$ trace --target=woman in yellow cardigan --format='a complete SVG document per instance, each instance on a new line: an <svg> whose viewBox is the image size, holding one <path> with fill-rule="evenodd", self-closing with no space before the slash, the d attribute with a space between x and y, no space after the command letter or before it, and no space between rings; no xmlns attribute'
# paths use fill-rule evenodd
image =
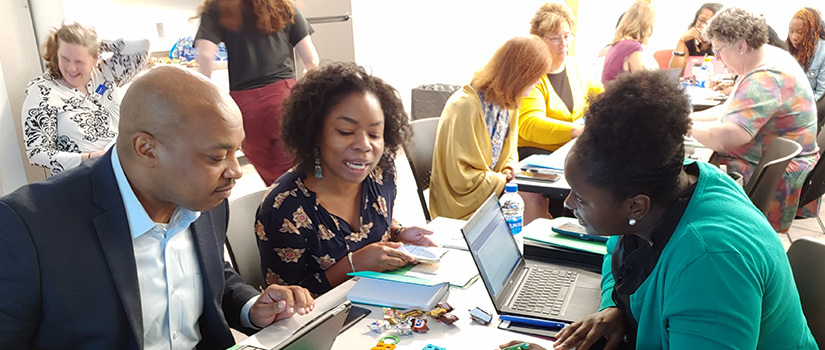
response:
<svg viewBox="0 0 825 350"><path fill-rule="evenodd" d="M600 83L594 83L580 72L574 61L567 57L574 36L572 32L574 21L572 10L564 3L549 2L540 7L531 21L531 34L541 37L550 52L550 66L547 74L542 76L539 82L522 101L519 110L518 123L519 127L518 148L519 155L522 159L530 155L551 153L572 139L580 135L583 129L583 123L576 122L581 117L586 104L586 96L589 91L598 92L602 90Z"/></svg>
<svg viewBox="0 0 825 350"><path fill-rule="evenodd" d="M512 179L518 171L516 138L518 126L517 110L519 100L529 92L540 77L546 73L549 65L549 54L543 42L536 36L511 38L496 51L491 60L475 74L470 84L457 91L451 96L442 112L436 137L430 186L430 212L433 217L443 216L452 218L467 219L491 193L502 194L506 182ZM525 201L524 225L538 217L547 217L547 200L541 196L529 193L521 193Z"/></svg>

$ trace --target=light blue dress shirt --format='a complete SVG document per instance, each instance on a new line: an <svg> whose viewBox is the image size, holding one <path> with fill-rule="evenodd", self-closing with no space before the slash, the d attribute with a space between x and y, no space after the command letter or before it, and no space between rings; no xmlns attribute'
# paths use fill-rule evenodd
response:
<svg viewBox="0 0 825 350"><path fill-rule="evenodd" d="M112 163L115 176L125 208L132 239L138 276L144 334L144 349L192 349L196 347L201 338L198 321L203 311L204 299L203 282L193 237L189 227L202 213L177 207L168 223L155 223L138 200L127 179L120 163L116 149L112 149ZM241 318L244 326L251 326L248 315L250 309L257 297L252 297L243 308Z"/></svg>

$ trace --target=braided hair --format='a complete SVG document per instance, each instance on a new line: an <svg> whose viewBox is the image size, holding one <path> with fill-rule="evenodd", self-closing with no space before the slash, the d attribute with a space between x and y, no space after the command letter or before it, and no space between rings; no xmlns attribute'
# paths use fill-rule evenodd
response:
<svg viewBox="0 0 825 350"><path fill-rule="evenodd" d="M803 33L803 38L797 48L790 42L790 32L787 41L789 53L798 61L805 71L809 69L816 47L817 42L820 38L825 40L825 29L823 25L821 16L818 10L809 7L806 7L796 12L793 18L801 20L804 28Z"/></svg>

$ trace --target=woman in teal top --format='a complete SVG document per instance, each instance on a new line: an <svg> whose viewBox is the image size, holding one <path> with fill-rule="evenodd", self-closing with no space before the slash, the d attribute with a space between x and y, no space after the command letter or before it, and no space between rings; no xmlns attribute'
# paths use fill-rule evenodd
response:
<svg viewBox="0 0 825 350"><path fill-rule="evenodd" d="M817 349L802 311L798 294L783 246L767 220L751 203L740 186L724 173L709 164L684 160L683 138L690 126L688 98L675 82L661 73L644 71L621 76L608 85L604 93L591 102L584 131L567 158L564 174L572 190L565 202L589 233L610 237L603 270L602 310L563 329L557 336L556 349L588 348L603 337L607 340L607 350L625 342L638 349Z"/></svg>

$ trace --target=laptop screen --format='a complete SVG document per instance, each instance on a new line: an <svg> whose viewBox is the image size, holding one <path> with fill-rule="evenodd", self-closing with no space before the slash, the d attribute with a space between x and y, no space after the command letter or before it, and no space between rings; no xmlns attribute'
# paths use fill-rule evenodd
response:
<svg viewBox="0 0 825 350"><path fill-rule="evenodd" d="M475 257L482 278L495 301L507 280L517 266L521 259L521 255L511 234L495 195L493 193L471 217L463 230L469 247Z"/></svg>

